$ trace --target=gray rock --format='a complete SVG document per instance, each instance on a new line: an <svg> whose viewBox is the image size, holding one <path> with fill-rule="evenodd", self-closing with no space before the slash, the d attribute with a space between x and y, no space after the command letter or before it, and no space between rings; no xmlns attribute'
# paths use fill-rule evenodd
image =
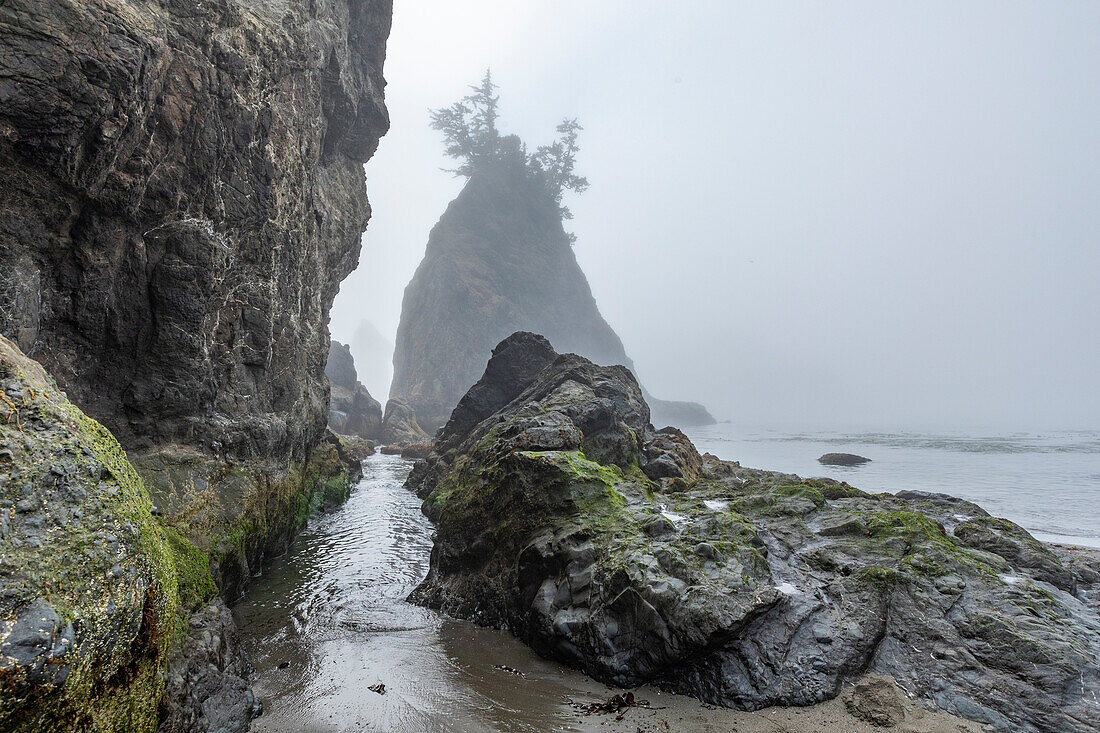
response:
<svg viewBox="0 0 1100 733"><path fill-rule="evenodd" d="M818 462L825 465L848 466L854 466L863 464L871 461L871 459L853 454L845 453L827 453L818 458Z"/></svg>
<svg viewBox="0 0 1100 733"><path fill-rule="evenodd" d="M642 392L627 369L597 366L575 355L556 356L541 337L517 333L497 346L481 380L467 393L408 480L438 528L429 573L411 599L481 623L509 629L539 652L577 667L602 680L623 686L650 682L718 704L742 708L813 704L839 695L845 683L870 673L891 678L920 703L979 721L998 731L1095 731L1100 705L1091 691L1100 686L1100 574L1086 562L1067 563L1010 522L994 519L970 502L934 495L871 495L836 481L747 469L699 454L679 431L653 431ZM845 701L856 717L886 726L899 719L898 690L873 686L850 691ZM582 439L546 448L545 425L568 435L567 422L575 426Z"/></svg>
<svg viewBox="0 0 1100 733"><path fill-rule="evenodd" d="M390 395L408 405L423 430L430 434L444 424L461 398L478 379L495 345L514 331L528 331L544 335L562 351L572 351L600 364L633 366L618 336L602 317L564 229L559 206L540 181L531 177L522 161L506 155L496 164L476 171L430 232L424 257L405 292L394 354L394 372ZM714 422L704 408L693 403L659 402L674 425Z"/></svg>
<svg viewBox="0 0 1100 733"><path fill-rule="evenodd" d="M405 402L398 398L391 398L387 403L383 423L382 438L384 442L396 446L427 443L431 441L430 436L421 429L413 409Z"/></svg>
<svg viewBox="0 0 1100 733"><path fill-rule="evenodd" d="M0 697L0 731L68 730L90 727L91 708L73 707L69 694L93 707L103 729L143 728L155 719L158 700L146 691L164 670L162 654L176 627L179 609L176 551L189 543L167 543L150 512L151 502L139 477L114 437L68 402L40 365L24 356L10 341L0 335L0 378L22 383L19 402L0 402L0 438L12 446L10 459L0 470L9 479L0 488L5 519L0 539L0 671L5 691ZM79 691L70 690L73 669L78 671ZM33 491L34 501L14 498Z"/></svg>
<svg viewBox="0 0 1100 733"><path fill-rule="evenodd" d="M380 403L372 397L367 389L358 381L354 363L349 347L333 340L330 347L326 370L331 386L328 425L337 434L377 440L382 436L383 415Z"/></svg>
<svg viewBox="0 0 1100 733"><path fill-rule="evenodd" d="M129 451L176 443L205 447L216 441L229 457L303 458L324 434L329 390L322 376L328 343L327 314L342 280L357 264L362 232L370 214L362 170L388 126L382 74L391 0L338 0L328 3L179 3L144 0L10 0L0 14L0 186L5 191L0 222L0 331L46 367L77 405L107 426Z"/></svg>
<svg viewBox="0 0 1100 733"><path fill-rule="evenodd" d="M216 599L191 616L187 632L172 649L163 706L157 731L161 733L188 733L194 731L225 733L242 733L248 730L252 719L261 712L261 707L246 681L252 669L239 645L237 630L230 611L220 599Z"/></svg>

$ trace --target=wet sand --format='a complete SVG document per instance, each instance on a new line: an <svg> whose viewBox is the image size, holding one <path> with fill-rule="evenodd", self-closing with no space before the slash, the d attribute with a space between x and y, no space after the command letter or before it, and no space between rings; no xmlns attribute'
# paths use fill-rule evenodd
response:
<svg viewBox="0 0 1100 733"><path fill-rule="evenodd" d="M411 464L395 456L375 455L364 462L364 480L340 511L314 518L287 555L275 561L254 583L246 599L234 609L244 645L257 671L252 682L266 712L252 724L257 733L384 731L399 733L589 731L643 733L662 731L769 733L782 731L867 732L884 730L871 722L876 715L890 715L899 733L980 731L976 724L924 711L888 680L872 680L868 689L849 687L834 701L807 708L774 708L750 713L719 708L647 687L634 692L652 707L631 707L618 714L587 714L577 707L606 700L623 690L607 687L569 668L541 658L509 634L450 619L403 601L427 571L433 530L419 510L419 501L401 485ZM384 695L368 688L384 684Z"/></svg>

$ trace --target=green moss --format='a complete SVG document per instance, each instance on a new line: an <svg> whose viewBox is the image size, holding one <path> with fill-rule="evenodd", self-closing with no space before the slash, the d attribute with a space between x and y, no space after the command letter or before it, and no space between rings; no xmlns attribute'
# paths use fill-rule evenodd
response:
<svg viewBox="0 0 1100 733"><path fill-rule="evenodd" d="M888 590L894 587L898 580L898 575L896 571L883 565L870 565L862 568L855 572L852 577L857 581L864 583L868 583L884 591Z"/></svg>
<svg viewBox="0 0 1100 733"><path fill-rule="evenodd" d="M152 731L156 729L158 703L163 692L163 672L169 649L179 631L178 621L182 613L177 558L170 541L150 513L152 504L141 478L127 459L125 452L107 429L72 406L65 405L66 413L76 426L77 432L94 453L103 470L118 486L110 510L120 524L131 523L136 529L142 553L150 567L154 581L145 598L146 611L143 620L143 648L118 644L113 659L106 662L85 655L75 661L64 688L67 706L79 716L87 716L91 731ZM103 690L103 677L117 678L125 668L125 683Z"/></svg>
<svg viewBox="0 0 1100 733"><path fill-rule="evenodd" d="M523 451L518 454L533 459L547 461L560 468L568 474L570 480L581 482L590 481L598 481L610 487L623 483L626 479L621 468L615 465L607 466L588 459L582 451Z"/></svg>
<svg viewBox="0 0 1100 733"><path fill-rule="evenodd" d="M210 560L207 553L199 549L171 526L162 526L162 532L171 551L177 577L177 586L182 609L194 610L214 597L217 589L210 571Z"/></svg>
<svg viewBox="0 0 1100 733"><path fill-rule="evenodd" d="M298 532L313 514L325 506L332 506L345 501L350 494L353 483L334 446L323 442L313 452L305 464L291 465L283 478L273 478L255 473L245 472L244 477L249 486L242 493L240 510L233 520L211 528L208 532L211 538L210 545L220 566L235 567L251 562L260 550L279 537L288 538ZM235 479L231 472L217 480L223 485Z"/></svg>
<svg viewBox="0 0 1100 733"><path fill-rule="evenodd" d="M825 498L821 492L811 486L801 484L781 486L775 490L775 493L781 496L786 496L804 498L812 502L819 508L825 504Z"/></svg>
<svg viewBox="0 0 1100 733"><path fill-rule="evenodd" d="M863 491L847 485L848 484L829 484L818 487L823 497L828 500L833 500L849 498L868 498L871 496Z"/></svg>
<svg viewBox="0 0 1100 733"><path fill-rule="evenodd" d="M869 534L873 537L893 536L903 538L909 542L928 543L947 547L953 550L957 548L940 525L923 514L915 511L904 510L900 511L877 513L863 513L868 529Z"/></svg>

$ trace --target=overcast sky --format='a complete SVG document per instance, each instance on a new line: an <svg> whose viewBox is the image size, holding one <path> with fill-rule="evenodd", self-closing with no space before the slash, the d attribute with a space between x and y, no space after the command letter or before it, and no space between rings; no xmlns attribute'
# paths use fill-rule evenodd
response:
<svg viewBox="0 0 1100 733"><path fill-rule="evenodd" d="M584 127L577 169L592 182L588 193L570 198L577 254L603 314L620 335L642 379L658 397L701 400L720 418L755 426L858 429L1100 429L1100 2L862 2L828 3L642 2L397 0L386 68L392 127L366 171L373 212L358 270L345 281L333 312L333 337L347 341L362 317L393 340L403 291L423 253L429 230L463 183L447 174L438 134L428 128L428 109L456 101L490 66L501 90L502 131L519 133L532 147L549 139L562 116L576 116Z"/></svg>

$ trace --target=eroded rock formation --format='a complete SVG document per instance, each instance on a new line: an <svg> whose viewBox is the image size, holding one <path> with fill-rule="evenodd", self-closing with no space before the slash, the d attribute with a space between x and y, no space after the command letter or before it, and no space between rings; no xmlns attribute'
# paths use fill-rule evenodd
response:
<svg viewBox="0 0 1100 733"><path fill-rule="evenodd" d="M321 470L339 469L332 444L323 441L328 409L328 384L323 373L328 347L327 316L340 281L355 265L369 212L362 167L388 126L381 75L390 18L390 0L340 0L326 5L296 1L272 6L224 0L196 5L127 0L65 3L52 0L16 0L0 6L0 207L0 329L43 364L77 405L107 426L127 448L160 509L214 556L230 596L267 552L284 547L302 501L307 501Z"/></svg>
<svg viewBox="0 0 1100 733"><path fill-rule="evenodd" d="M119 511L149 514L147 490L157 508L154 524L172 543L194 550L187 582L204 576L210 585L182 614L204 607L193 644L169 634L156 637L157 666L171 656L179 665L168 676L188 697L166 701L166 731L202 730L216 716L223 731L237 730L250 705L231 644L211 641L233 638L214 593L231 600L240 593L265 555L283 550L313 508L345 497L357 464L326 429L329 393L323 372L329 344L327 315L340 281L357 263L362 232L370 214L362 169L388 125L381 76L391 12L389 0L182 3L145 0L13 0L0 4L0 319L0 330L46 368L75 404L115 434L144 481ZM143 659L116 675L109 665L127 665L124 644L134 630L105 617L86 616L88 626L74 625L78 647L81 634L114 633L104 666L63 684L63 697L83 689L74 709L98 730L149 730L144 713L160 694L156 685L140 690L139 724L114 725L106 716L147 674ZM106 490L92 479L63 477L30 488L12 478L27 470L15 452L10 467L0 454L0 493L8 508L62 485L83 486L89 497ZM108 581L155 589L169 576L148 578L149 546L132 546L125 524L111 532L123 576L106 573ZM20 725L49 731L36 723L60 711L40 689L6 708ZM27 588L5 595L4 623L31 615L53 621ZM31 544L47 519L11 524L3 540ZM66 519L73 532L96 532L97 517L80 507ZM66 568L60 564L34 576L56 599ZM223 691L214 707L191 693L215 687ZM53 606L61 635L74 611ZM89 692L115 694L110 705L95 707ZM60 427L58 451L80 444ZM128 590L115 601L119 613L130 613ZM3 426L4 440L22 440L9 424ZM161 643L180 640L170 655Z"/></svg>
<svg viewBox="0 0 1100 733"><path fill-rule="evenodd" d="M0 330L46 367L77 404L101 421L131 450L178 442L241 457L293 456L301 460L325 430L328 388L322 376L328 347L327 314L341 279L357 264L360 237L369 216L362 163L370 157L389 122L383 101L382 66L390 17L389 0L267 4L223 0L195 5L134 0L79 1L13 0L0 8Z"/></svg>
<svg viewBox="0 0 1100 733"><path fill-rule="evenodd" d="M599 367L578 356L557 354L543 338L520 332L497 345L481 379L467 392L409 480L438 529L429 574L412 599L463 618L509 629L535 649L618 685L651 682L722 705L754 709L774 704L805 705L835 697L844 682L869 672L893 677L914 699L1004 731L1092 731L1100 718L1100 704L1092 693L1100 687L1100 576L1094 568L1065 561L1010 521L994 518L972 503L932 493L868 494L843 483L751 469L698 453L686 436L674 429L654 431L641 389L625 367Z"/></svg>
<svg viewBox="0 0 1100 733"><path fill-rule="evenodd" d="M390 395L409 405L422 429L430 434L445 423L455 405L480 375L494 345L519 329L540 333L564 351L576 352L602 365L620 364L633 368L618 336L602 317L562 225L560 209L541 182L530 175L521 156L511 154L476 171L430 233L425 256L405 291L394 357L394 375ZM681 425L694 415L693 423L714 422L701 405L663 402Z"/></svg>
<svg viewBox="0 0 1100 733"><path fill-rule="evenodd" d="M381 437L383 416L380 404L358 380L354 361L349 347L334 340L331 344L325 371L331 386L329 409L329 427L338 434L375 440Z"/></svg>

